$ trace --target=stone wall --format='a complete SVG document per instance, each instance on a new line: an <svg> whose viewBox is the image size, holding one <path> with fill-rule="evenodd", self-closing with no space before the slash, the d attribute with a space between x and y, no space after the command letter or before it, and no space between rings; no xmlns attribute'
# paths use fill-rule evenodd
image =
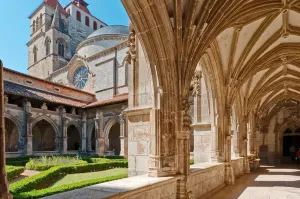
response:
<svg viewBox="0 0 300 199"><path fill-rule="evenodd" d="M150 138L151 134L150 113L148 112L140 112L137 110L133 111L127 112L128 120L128 151L129 171L129 176L139 175L147 173L148 169L148 164L150 152Z"/></svg>
<svg viewBox="0 0 300 199"><path fill-rule="evenodd" d="M207 198L217 191L221 188L225 186L225 168L224 164L220 163L212 164L207 164L203 163L205 164L200 164L191 166L191 172L189 176L188 177L188 190L190 193L190 198L192 199L203 198Z"/></svg>
<svg viewBox="0 0 300 199"><path fill-rule="evenodd" d="M235 177L236 178L244 174L244 158L240 157L242 158L236 158L232 159L232 165Z"/></svg>

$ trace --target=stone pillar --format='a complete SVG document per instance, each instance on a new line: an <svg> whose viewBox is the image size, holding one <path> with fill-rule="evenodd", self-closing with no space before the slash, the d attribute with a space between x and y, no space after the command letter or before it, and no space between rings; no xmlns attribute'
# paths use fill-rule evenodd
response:
<svg viewBox="0 0 300 199"><path fill-rule="evenodd" d="M86 127L87 117L85 110L82 114L82 128L81 141L82 139L81 144L81 152L82 154L86 154L86 129L87 131Z"/></svg>
<svg viewBox="0 0 300 199"><path fill-rule="evenodd" d="M178 181L177 184L177 198L184 199L189 197L188 188L188 183L187 179L189 174L190 174L190 164L189 166L190 158L190 151L189 144L190 140L189 139L191 127L191 121L189 113L190 111L190 106L188 100L184 100L182 104L181 119L182 119L180 132L178 134L178 165L179 174L181 174L181 176Z"/></svg>
<svg viewBox="0 0 300 199"><path fill-rule="evenodd" d="M64 115L63 122L63 153L66 154L68 153L68 141L67 126L69 121L68 118L67 119ZM65 109L63 109L63 110L65 114Z"/></svg>
<svg viewBox="0 0 300 199"><path fill-rule="evenodd" d="M224 120L225 120L224 124L226 125L224 126L225 132L225 183L228 185L234 185L235 181L235 178L232 165L231 158L231 142L232 138L231 131L231 115L232 111L230 106L226 106L225 111Z"/></svg>
<svg viewBox="0 0 300 199"><path fill-rule="evenodd" d="M128 145L127 128L127 120L125 115L124 112L122 112L119 117L120 117L120 141L121 147L120 156L124 156L126 159L128 156Z"/></svg>
<svg viewBox="0 0 300 199"><path fill-rule="evenodd" d="M60 117L60 121L59 126L60 124L58 139L58 152L59 150L61 154L64 154L64 135L65 137L64 130L64 118L65 110L63 106L61 106L57 108L57 112L59 113Z"/></svg>
<svg viewBox="0 0 300 199"><path fill-rule="evenodd" d="M31 110L31 103L29 101L25 101L24 104L24 108L26 120L26 154L27 156L31 156L33 154L32 150L33 145L32 144L32 124L33 120Z"/></svg>
<svg viewBox="0 0 300 199"><path fill-rule="evenodd" d="M247 139L249 130L248 127L248 117L246 116L244 116L242 123L243 121L243 127L241 135L242 139L242 148L241 153L242 151L242 157L244 157L244 173L250 173L250 169L248 155L248 137Z"/></svg>
<svg viewBox="0 0 300 199"><path fill-rule="evenodd" d="M96 145L96 154L101 157L102 156L104 156L104 121L103 112L99 110L98 110L96 114L95 123L95 127Z"/></svg>
<svg viewBox="0 0 300 199"><path fill-rule="evenodd" d="M12 199L12 195L9 192L9 187L8 183L7 178L5 167L6 163L5 154L5 116L4 97L4 91L3 72L3 65L1 60L0 62L0 100L0 114L1 112L0 126L1 130L0 135L0 198L3 199Z"/></svg>

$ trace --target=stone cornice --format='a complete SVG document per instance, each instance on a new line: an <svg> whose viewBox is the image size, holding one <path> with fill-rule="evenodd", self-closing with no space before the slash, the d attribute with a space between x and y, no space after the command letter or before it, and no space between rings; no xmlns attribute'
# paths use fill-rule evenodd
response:
<svg viewBox="0 0 300 199"><path fill-rule="evenodd" d="M122 40L126 41L128 40L128 36L124 35L125 36L115 35L105 35L103 36L93 37L82 42L77 46L76 51L77 53L79 49L83 47L90 44L98 41L111 40Z"/></svg>
<svg viewBox="0 0 300 199"><path fill-rule="evenodd" d="M33 43L40 38L40 37L45 36L45 32L41 32L38 34L33 38L26 44L28 47Z"/></svg>

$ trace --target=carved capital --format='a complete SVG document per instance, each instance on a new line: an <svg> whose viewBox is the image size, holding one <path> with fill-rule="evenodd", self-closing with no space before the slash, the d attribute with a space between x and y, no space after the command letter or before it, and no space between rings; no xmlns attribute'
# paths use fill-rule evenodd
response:
<svg viewBox="0 0 300 199"><path fill-rule="evenodd" d="M193 90L193 96L200 96L201 94L201 85L202 71L199 69L198 68L195 72L194 76L193 76L191 84L192 84Z"/></svg>

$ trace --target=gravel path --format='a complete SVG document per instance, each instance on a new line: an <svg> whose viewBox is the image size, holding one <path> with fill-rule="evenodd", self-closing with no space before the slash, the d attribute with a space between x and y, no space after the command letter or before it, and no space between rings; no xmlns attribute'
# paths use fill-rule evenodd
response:
<svg viewBox="0 0 300 199"><path fill-rule="evenodd" d="M27 177L29 177L40 173L39 171L29 170L25 170L20 176L16 178L11 180L12 181L9 181L10 184L21 180Z"/></svg>

